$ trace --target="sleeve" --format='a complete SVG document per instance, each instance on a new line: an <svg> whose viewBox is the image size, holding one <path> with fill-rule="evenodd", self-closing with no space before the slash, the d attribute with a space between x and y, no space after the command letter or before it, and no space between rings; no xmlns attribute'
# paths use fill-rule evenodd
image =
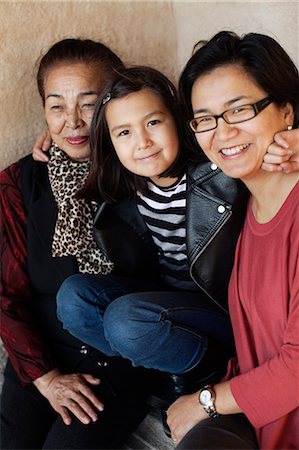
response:
<svg viewBox="0 0 299 450"><path fill-rule="evenodd" d="M299 245L299 235L297 239L292 239L293 263L294 270L291 271L291 283L290 300L288 306L289 313L281 347L277 354L263 363L263 364L248 372L231 379L230 382L231 390L236 401L255 428L260 428L290 413L299 407L299 297L299 257L298 253Z"/></svg>
<svg viewBox="0 0 299 450"><path fill-rule="evenodd" d="M227 371L225 375L221 380L222 382L227 381L236 376L239 374L239 367L237 357L232 357L228 362L227 367Z"/></svg>
<svg viewBox="0 0 299 450"><path fill-rule="evenodd" d="M31 307L31 291L27 265L26 224L26 214L20 187L20 165L16 163L0 173L0 207L1 277L0 293L1 305L1 337L11 362L22 383L26 385L54 368L55 364L48 353L44 342L38 333Z"/></svg>

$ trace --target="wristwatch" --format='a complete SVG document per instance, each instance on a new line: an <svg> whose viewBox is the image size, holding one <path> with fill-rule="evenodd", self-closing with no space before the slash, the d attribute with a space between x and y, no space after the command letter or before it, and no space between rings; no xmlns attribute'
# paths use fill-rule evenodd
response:
<svg viewBox="0 0 299 450"><path fill-rule="evenodd" d="M210 417L214 419L220 416L216 409L215 404L215 398L216 400L215 392L212 386L208 385L206 385L200 390L198 399L200 404Z"/></svg>

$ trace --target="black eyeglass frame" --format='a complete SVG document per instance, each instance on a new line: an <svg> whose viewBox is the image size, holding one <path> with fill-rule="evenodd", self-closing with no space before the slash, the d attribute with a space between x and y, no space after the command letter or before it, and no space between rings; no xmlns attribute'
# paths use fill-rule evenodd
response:
<svg viewBox="0 0 299 450"><path fill-rule="evenodd" d="M235 109L239 107L231 108L225 110L222 114L218 115L211 115L201 116L202 118L207 117L212 117L216 120L216 125L212 128L210 128L206 130L199 131L195 131L191 125L194 120L196 120L196 117L188 121L188 124L191 129L193 133L202 133L210 131L216 129L218 126L218 119L221 118L227 123L230 124L236 124L248 121L254 118L269 105L275 100L269 96L268 96L252 104L247 104L241 105L238 107L252 106L255 114L251 118L229 122L224 116L227 112Z"/></svg>

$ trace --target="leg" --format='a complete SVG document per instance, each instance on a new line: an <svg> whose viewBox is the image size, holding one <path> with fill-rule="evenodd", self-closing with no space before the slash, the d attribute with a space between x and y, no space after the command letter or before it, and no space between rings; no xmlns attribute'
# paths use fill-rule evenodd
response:
<svg viewBox="0 0 299 450"><path fill-rule="evenodd" d="M133 365L156 369L167 372L178 373L186 372L198 363L205 352L207 347L207 336L219 342L219 346L229 345L232 339L230 324L228 316L217 311L210 301L197 292L174 292L142 292L130 294L120 297L108 306L103 317L105 335L112 349L126 358L131 360Z"/></svg>
<svg viewBox="0 0 299 450"><path fill-rule="evenodd" d="M88 425L84 425L74 418L71 426L66 426L59 418L54 422L45 442L43 449L51 449L55 450L60 449L118 449L122 447L130 435L137 427L147 413L149 409L141 400L131 399L128 397L118 397L103 412L96 423Z"/></svg>
<svg viewBox="0 0 299 450"><path fill-rule="evenodd" d="M179 450L238 450L242 449L255 450L258 448L254 430L243 414L234 415L222 416L216 419L208 419L201 422L191 429L175 449Z"/></svg>
<svg viewBox="0 0 299 450"><path fill-rule="evenodd" d="M143 285L153 287L154 283L149 282L135 281L122 277L103 275L89 275L77 274L68 278L61 286L57 296L57 314L59 319L63 324L64 328L74 336L109 356L119 356L119 352L112 350L103 333L103 315L108 305L117 298L130 292L142 289Z"/></svg>
<svg viewBox="0 0 299 450"><path fill-rule="evenodd" d="M106 394L105 409L95 424L84 425L74 417L71 426L66 426L44 398L33 385L26 388L22 387L9 362L9 377L6 376L1 397L1 449L6 450L26 449L30 450L39 449L107 449L115 449L121 447L134 429L138 426L148 412L149 408L145 403L146 393L135 386L136 391L133 390L134 386L129 386L126 392L120 385L118 390L120 394L111 394L110 389ZM103 392L106 388L105 381L95 388L95 393L99 398L103 398ZM111 367L110 372L117 369L119 378L124 377L123 366L121 361L118 366ZM82 369L89 373L90 361ZM111 379L111 372L107 377ZM109 367L103 370L109 371Z"/></svg>
<svg viewBox="0 0 299 450"><path fill-rule="evenodd" d="M38 392L33 386L23 388L15 375L15 379L9 378L5 375L3 387L1 395L1 449L41 449L48 432L51 427L52 423L55 419L56 415L48 403Z"/></svg>

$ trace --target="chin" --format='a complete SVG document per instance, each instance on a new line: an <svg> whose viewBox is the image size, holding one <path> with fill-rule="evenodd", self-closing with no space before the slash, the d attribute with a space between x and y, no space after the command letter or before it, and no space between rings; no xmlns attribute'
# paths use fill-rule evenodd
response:
<svg viewBox="0 0 299 450"><path fill-rule="evenodd" d="M226 175L231 178L236 179L241 179L248 174L246 173L248 172L244 173L246 172L239 170L227 170L227 168L223 168L219 166L218 166L223 172Z"/></svg>
<svg viewBox="0 0 299 450"><path fill-rule="evenodd" d="M63 151L73 160L78 161L82 161L90 159L90 151L89 149L84 151L85 150L73 149L68 149Z"/></svg>

